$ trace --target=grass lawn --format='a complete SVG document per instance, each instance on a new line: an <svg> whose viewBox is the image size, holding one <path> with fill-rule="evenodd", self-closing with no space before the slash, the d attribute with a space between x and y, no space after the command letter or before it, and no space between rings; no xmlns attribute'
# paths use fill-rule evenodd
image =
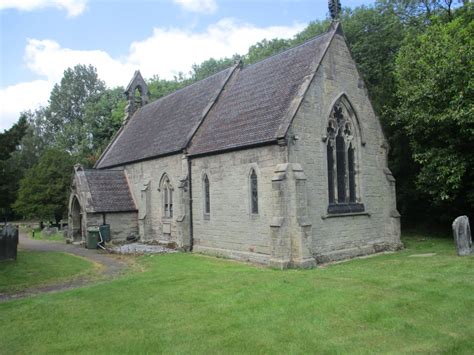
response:
<svg viewBox="0 0 474 355"><path fill-rule="evenodd" d="M92 272L94 268L94 264L84 259L69 254L53 252L44 252L28 251L18 250L17 261L0 261L0 293L8 293L17 292L31 287L48 285L78 276L83 276ZM2 316L0 316L1 323Z"/></svg>
<svg viewBox="0 0 474 355"><path fill-rule="evenodd" d="M191 254L171 254L138 259L144 271L131 272L113 281L70 291L0 304L0 349L3 354L22 353L217 353L471 353L474 348L474 257L456 257L452 240L412 237L404 241L408 248L401 252L360 259L311 270L293 270L279 271ZM428 257L409 257L421 253L437 253Z"/></svg>
<svg viewBox="0 0 474 355"><path fill-rule="evenodd" d="M64 243L65 239L64 235L60 232L49 235L44 234L39 227L28 232L28 236L32 239L38 240L53 241L60 241Z"/></svg>

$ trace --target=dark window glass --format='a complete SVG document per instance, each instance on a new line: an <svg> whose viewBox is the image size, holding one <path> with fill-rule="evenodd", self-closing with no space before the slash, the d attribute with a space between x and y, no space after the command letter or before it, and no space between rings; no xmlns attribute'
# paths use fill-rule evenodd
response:
<svg viewBox="0 0 474 355"><path fill-rule="evenodd" d="M250 178L251 192L251 209L253 214L258 214L258 189L257 176L255 172L255 170L252 170Z"/></svg>
<svg viewBox="0 0 474 355"><path fill-rule="evenodd" d="M173 217L173 192L171 187L168 187L169 195L169 216L170 218Z"/></svg>
<svg viewBox="0 0 474 355"><path fill-rule="evenodd" d="M353 145L351 145L348 150L348 161L349 183L349 202L354 203L356 202L356 195L355 176L355 171L354 154L354 150L352 146Z"/></svg>
<svg viewBox="0 0 474 355"><path fill-rule="evenodd" d="M339 134L336 138L336 149L337 171L337 179L338 199L338 203L342 203L346 202L346 175L345 152L345 146L344 137Z"/></svg>
<svg viewBox="0 0 474 355"><path fill-rule="evenodd" d="M210 189L209 180L207 175L205 175L204 178L204 185L205 203L205 213L208 214L210 213Z"/></svg>
<svg viewBox="0 0 474 355"><path fill-rule="evenodd" d="M328 176L328 183L329 203L335 203L334 188L334 150L331 142L329 142L327 146L327 154Z"/></svg>

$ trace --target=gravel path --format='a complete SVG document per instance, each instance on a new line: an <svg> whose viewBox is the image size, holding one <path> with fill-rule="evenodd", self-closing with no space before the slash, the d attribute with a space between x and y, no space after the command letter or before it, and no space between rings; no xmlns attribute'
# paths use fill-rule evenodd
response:
<svg viewBox="0 0 474 355"><path fill-rule="evenodd" d="M127 264L116 256L108 254L102 251L87 249L82 246L67 244L63 242L53 242L29 239L25 234L20 233L19 240L19 248L24 250L52 252L63 252L86 258L91 261L100 264L104 268L102 274L104 278L113 278L121 273ZM41 286L35 287L13 294L4 294L0 293L0 302L27 297L42 293L54 292L81 287L94 281L87 277L74 278L74 279L46 286Z"/></svg>

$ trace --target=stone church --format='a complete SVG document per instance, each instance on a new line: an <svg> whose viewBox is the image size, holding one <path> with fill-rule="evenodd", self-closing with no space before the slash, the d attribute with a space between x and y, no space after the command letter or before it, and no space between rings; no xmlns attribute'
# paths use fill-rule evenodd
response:
<svg viewBox="0 0 474 355"><path fill-rule="evenodd" d="M112 241L124 240L130 235L138 235L142 241L153 241L175 246L183 250L264 264L279 268L313 266L319 263L400 248L400 217L396 207L395 180L387 166L388 145L380 123L371 105L365 85L351 56L339 22L335 20L327 32L295 47L248 66L236 65L152 102L148 102L148 88L140 73L136 72L125 93L129 99L128 113L121 127L92 170L76 166L69 206L69 238L78 241L84 240L87 227L110 224Z"/></svg>

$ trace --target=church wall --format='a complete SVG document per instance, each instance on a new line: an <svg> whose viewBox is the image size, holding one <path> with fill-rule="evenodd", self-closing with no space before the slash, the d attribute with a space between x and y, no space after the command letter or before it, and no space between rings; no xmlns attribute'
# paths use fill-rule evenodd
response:
<svg viewBox="0 0 474 355"><path fill-rule="evenodd" d="M187 169L186 165L183 161L181 153L169 156L131 164L124 166L132 194L139 211L138 216L138 229L142 240L147 241L155 240L164 243L175 243L180 247L180 241L178 237L180 233L177 221L181 219L184 214L184 205L180 199L178 186L180 177L187 174ZM168 176L173 190L173 216L167 219L164 215L163 193L160 190L160 183L165 173Z"/></svg>
<svg viewBox="0 0 474 355"><path fill-rule="evenodd" d="M137 212L115 212L113 213L87 213L85 219L86 229L90 227L98 227L103 224L105 219L105 223L110 225L111 241L116 242L125 241L128 236L138 234L137 223Z"/></svg>
<svg viewBox="0 0 474 355"><path fill-rule="evenodd" d="M290 128L289 137L297 135L298 140L289 139L290 163L300 163L307 177L306 187L308 195L308 216L312 224L312 234L311 251L318 262L345 258L400 246L398 213L396 209L394 180L387 168L386 145L380 123L374 113L369 101L366 90L344 41L340 35L336 35L304 99ZM334 102L341 93L345 93L353 106L360 121L362 134L359 138L366 145L358 144L358 185L361 201L365 206L365 214L336 216L327 214L328 202L328 184L326 143L322 140L326 133L326 125Z"/></svg>
<svg viewBox="0 0 474 355"><path fill-rule="evenodd" d="M137 212L119 212L115 213L105 213L105 222L110 225L110 229L112 241L124 241L128 236L133 235L138 235Z"/></svg>
<svg viewBox="0 0 474 355"><path fill-rule="evenodd" d="M192 174L194 251L241 260L247 260L262 263L268 263L271 256L271 245L270 226L273 213L272 190L272 177L277 164L286 162L287 158L286 148L273 145L256 148L225 153L192 159ZM258 184L258 214L251 214L250 175L252 167L256 171ZM210 214L206 216L204 206L204 173L208 176L210 187Z"/></svg>

